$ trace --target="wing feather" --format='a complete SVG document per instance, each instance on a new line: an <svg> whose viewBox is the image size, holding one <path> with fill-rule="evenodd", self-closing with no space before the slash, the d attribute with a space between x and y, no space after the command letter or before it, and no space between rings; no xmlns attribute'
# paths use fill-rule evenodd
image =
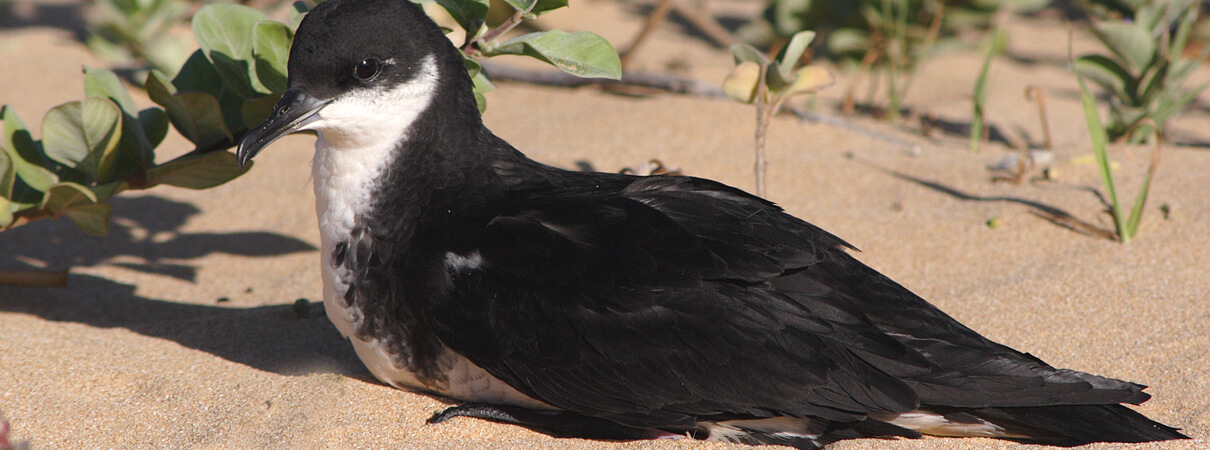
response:
<svg viewBox="0 0 1210 450"><path fill-rule="evenodd" d="M435 334L449 347L526 394L557 407L640 427L691 426L696 417L754 418L788 416L854 421L872 413L912 411L922 404L985 406L1051 401L1114 401L1140 393L1137 385L1054 369L1042 362L981 337L895 283L847 255L845 241L785 213L770 203L717 183L688 177L641 177L613 196L551 195L511 201L512 208L493 218L472 244L486 263L451 280L429 314Z"/></svg>

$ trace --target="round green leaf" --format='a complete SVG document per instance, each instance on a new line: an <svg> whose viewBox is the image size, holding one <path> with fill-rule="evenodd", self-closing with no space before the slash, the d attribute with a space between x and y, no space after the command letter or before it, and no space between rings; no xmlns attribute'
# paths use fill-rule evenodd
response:
<svg viewBox="0 0 1210 450"><path fill-rule="evenodd" d="M757 63L752 61L743 61L738 65L728 74L723 83L723 89L727 96L737 101L744 103L751 103L754 101L760 79L761 66Z"/></svg>
<svg viewBox="0 0 1210 450"><path fill-rule="evenodd" d="M125 112L133 116L138 113L133 100L114 72L104 69L96 69L85 66L83 70L85 74L85 96L96 96L108 98L113 101Z"/></svg>
<svg viewBox="0 0 1210 450"><path fill-rule="evenodd" d="M147 78L146 86L150 99L164 108L170 121L181 134L200 148L205 148L223 141L233 139L232 135L225 123L221 106L217 98L207 92L177 92L175 87L160 74L153 71Z"/></svg>
<svg viewBox="0 0 1210 450"><path fill-rule="evenodd" d="M1123 62L1132 74L1139 74L1149 65L1156 53L1156 43L1147 30L1138 24L1122 22L1104 22L1095 24L1092 28L1094 35Z"/></svg>
<svg viewBox="0 0 1210 450"><path fill-rule="evenodd" d="M102 180L106 177L116 161L119 154L116 150L121 136L121 111L109 98L91 97L82 102L74 101L54 108L48 112L43 122L43 146L48 157L66 166L77 170L87 175L93 180Z"/></svg>
<svg viewBox="0 0 1210 450"><path fill-rule="evenodd" d="M159 108L152 107L143 110L138 113L137 120L149 144L153 149L159 146L167 135L169 119L165 111Z"/></svg>
<svg viewBox="0 0 1210 450"><path fill-rule="evenodd" d="M286 91L288 54L293 37L293 33L288 26L282 23L270 20L257 22L254 28L253 35L253 55L255 59L255 71L258 80L272 92L279 93Z"/></svg>
<svg viewBox="0 0 1210 450"><path fill-rule="evenodd" d="M3 139L0 143L0 149L7 151L9 158L13 165L17 176L31 188L43 192L58 181L58 176L39 163L53 164L44 155L15 111L5 105L0 110L0 120L3 120L4 130Z"/></svg>
<svg viewBox="0 0 1210 450"><path fill-rule="evenodd" d="M551 64L567 73L581 77L591 77L615 79L621 79L621 67L619 58L611 45L603 38L591 32L582 32L568 33L557 30L527 34L507 41L485 53L489 56L504 54L512 54L529 56Z"/></svg>
<svg viewBox="0 0 1210 450"><path fill-rule="evenodd" d="M225 85L244 98L254 97L256 92L265 93L270 92L256 77L253 61L253 30L256 24L266 19L263 14L246 6L231 4L210 4L199 9L192 20L192 28L199 45L206 56L214 66Z"/></svg>

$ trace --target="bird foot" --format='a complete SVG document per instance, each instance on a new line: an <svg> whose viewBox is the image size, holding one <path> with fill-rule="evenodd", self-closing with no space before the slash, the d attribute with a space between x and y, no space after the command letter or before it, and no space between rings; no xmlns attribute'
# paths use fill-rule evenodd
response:
<svg viewBox="0 0 1210 450"><path fill-rule="evenodd" d="M438 411L425 422L431 424L441 423L456 417L472 417L500 423L517 425L557 437L572 437L603 440L624 441L660 438L671 434L660 430L636 428L625 426L607 419L593 417L565 411L541 411L518 407L480 404L463 404Z"/></svg>

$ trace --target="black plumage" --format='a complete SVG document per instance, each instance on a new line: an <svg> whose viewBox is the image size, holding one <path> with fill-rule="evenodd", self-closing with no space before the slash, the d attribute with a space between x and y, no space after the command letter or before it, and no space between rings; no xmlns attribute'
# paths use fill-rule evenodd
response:
<svg viewBox="0 0 1210 450"><path fill-rule="evenodd" d="M334 302L355 312L354 338L383 343L398 368L416 376L423 390L450 393L448 353L464 358L520 393L554 408L538 411L507 402L463 405L434 416L434 421L465 415L525 425L556 434L631 440L667 433L809 448L852 437L962 434L908 424L903 414L923 414L961 429L964 424L1002 438L1066 445L1100 441L1143 441L1183 438L1176 430L1150 420L1121 405L1148 400L1141 385L1053 367L1036 358L986 339L899 285L853 258L845 241L745 192L709 180L676 176L643 177L566 171L534 162L483 127L460 56L417 6L398 0L332 0L319 5L301 24L290 56L290 91L270 120L244 138L239 157L244 162L277 137L301 127L350 95L384 95L391 87L423 82L426 57L438 69L431 100L411 121L374 178L365 208L351 210L352 224L324 257L347 289ZM380 65L372 77L356 71L358 63Z"/></svg>

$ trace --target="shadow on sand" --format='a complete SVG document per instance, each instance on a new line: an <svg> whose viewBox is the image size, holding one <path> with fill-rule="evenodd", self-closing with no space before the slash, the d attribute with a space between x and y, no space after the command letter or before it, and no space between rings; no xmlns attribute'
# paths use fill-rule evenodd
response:
<svg viewBox="0 0 1210 450"><path fill-rule="evenodd" d="M261 370L283 374L338 373L364 378L369 376L345 340L323 314L321 303L313 302L305 310L297 311L290 305L243 307L190 304L147 298L138 294L136 286L86 274L71 274L66 288L47 288L0 286L0 312L35 315L47 320L79 323L101 328L124 328L151 337L164 339ZM94 237L83 234L65 219L40 221L0 234L0 269L21 270L44 266L54 269L110 264L193 282L197 269L187 261L217 252L245 256L272 256L315 250L312 245L292 237L261 231L221 233L184 233L177 231L190 217L201 212L193 205L153 196L113 198L114 218L109 237ZM109 262L119 256L124 262Z"/></svg>

